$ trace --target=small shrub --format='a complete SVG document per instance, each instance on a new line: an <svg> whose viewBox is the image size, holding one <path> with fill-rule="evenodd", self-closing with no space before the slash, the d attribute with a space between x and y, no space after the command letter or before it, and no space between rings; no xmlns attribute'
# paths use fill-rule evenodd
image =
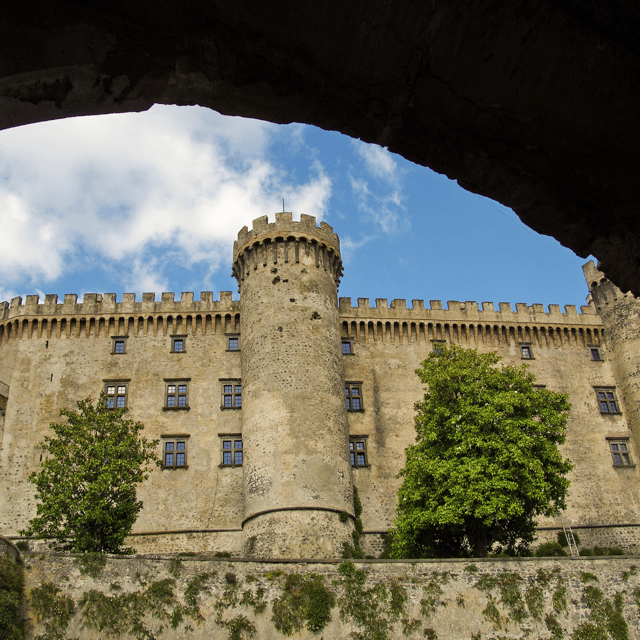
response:
<svg viewBox="0 0 640 640"><path fill-rule="evenodd" d="M339 514L339 518L340 522L344 523L348 522L349 518L349 516L347 512L345 511L341 511Z"/></svg>
<svg viewBox="0 0 640 640"><path fill-rule="evenodd" d="M70 620L75 610L75 604L72 599L61 594L59 588L51 583L44 583L31 590L30 595L31 606L37 621L43 625L46 633L43 637L52 640L65 640L67 627Z"/></svg>
<svg viewBox="0 0 640 640"><path fill-rule="evenodd" d="M362 505L357 488L354 484L353 491L354 512L355 518L359 518L362 514Z"/></svg>
<svg viewBox="0 0 640 640"><path fill-rule="evenodd" d="M227 584L233 585L237 584L237 578L235 574L231 572L227 572L225 575L225 580Z"/></svg>
<svg viewBox="0 0 640 640"><path fill-rule="evenodd" d="M15 546L22 552L28 551L29 549L29 542L30 541L22 539L24 540L19 540L15 542Z"/></svg>
<svg viewBox="0 0 640 640"><path fill-rule="evenodd" d="M24 625L20 613L23 602L23 594L24 580L23 569L21 565L8 558L0 558L0 637L7 640L23 640Z"/></svg>
<svg viewBox="0 0 640 640"><path fill-rule="evenodd" d="M253 555L255 548L255 547L257 540L257 536L251 536L248 540L246 546L246 550L245 555L249 557Z"/></svg>
<svg viewBox="0 0 640 640"><path fill-rule="evenodd" d="M87 574L93 578L97 578L105 567L108 558L103 554L98 552L87 552L89 553L84 553L76 557L75 562L79 569L81 574Z"/></svg>
<svg viewBox="0 0 640 640"><path fill-rule="evenodd" d="M382 535L383 549L382 553L380 554L379 559L387 559L391 558L392 546L392 542L393 538L391 534L386 533Z"/></svg>
<svg viewBox="0 0 640 640"><path fill-rule="evenodd" d="M568 547L568 542L564 531L559 531L557 535L557 542L563 547ZM574 540L577 546L581 545L579 534L574 532L573 534Z"/></svg>
<svg viewBox="0 0 640 640"><path fill-rule="evenodd" d="M251 638L256 632L256 627L249 619L242 615L240 615L227 621L223 621L217 618L216 623L227 628L229 631L229 640L243 640L246 638Z"/></svg>
<svg viewBox="0 0 640 640"><path fill-rule="evenodd" d="M274 571L268 571L264 574L267 580L269 581L273 581L280 577L284 575L284 572L281 570L278 570Z"/></svg>
<svg viewBox="0 0 640 640"><path fill-rule="evenodd" d="M547 627L551 634L551 638L554 640L561 640L563 637L563 631L556 617L552 614L548 614L545 619L545 623Z"/></svg>
<svg viewBox="0 0 640 640"><path fill-rule="evenodd" d="M534 556L539 557L556 557L567 556L566 552L558 542L548 542L539 546L534 552Z"/></svg>
<svg viewBox="0 0 640 640"><path fill-rule="evenodd" d="M595 556L594 555L593 549L588 548L584 548L580 550L579 555L583 557Z"/></svg>
<svg viewBox="0 0 640 640"><path fill-rule="evenodd" d="M335 598L332 592L325 586L323 577L312 573L307 575L293 574L288 575L284 584L282 596L272 602L272 620L277 630L281 633L288 636L301 631L306 620L306 628L313 633L318 633L331 621L331 610L335 604Z"/></svg>
<svg viewBox="0 0 640 640"><path fill-rule="evenodd" d="M625 551L620 548L614 547L616 548L610 548L609 551L609 555L625 555Z"/></svg>
<svg viewBox="0 0 640 640"><path fill-rule="evenodd" d="M225 558L231 557L231 553L222 551L218 551L213 554L214 557Z"/></svg>
<svg viewBox="0 0 640 640"><path fill-rule="evenodd" d="M182 561L178 558L171 558L169 562L168 572L177 579L180 575L183 567Z"/></svg>
<svg viewBox="0 0 640 640"><path fill-rule="evenodd" d="M580 580L584 583L586 583L592 581L597 582L598 580L597 576L595 576L595 574L588 572L581 572L580 575Z"/></svg>

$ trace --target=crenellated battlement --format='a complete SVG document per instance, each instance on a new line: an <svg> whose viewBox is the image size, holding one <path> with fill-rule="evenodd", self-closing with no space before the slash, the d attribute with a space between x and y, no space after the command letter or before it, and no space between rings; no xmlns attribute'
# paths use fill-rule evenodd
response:
<svg viewBox="0 0 640 640"><path fill-rule="evenodd" d="M293 222L291 212L276 213L276 223L268 223L268 217L264 216L253 221L254 228L250 231L245 226L240 232L234 246L232 274L237 280L240 288L243 280L260 267L268 267L272 268L278 264L306 262L331 273L337 287L343 272L338 235L334 233L331 226L323 222L317 227L315 217L302 214L300 222Z"/></svg>
<svg viewBox="0 0 640 640"><path fill-rule="evenodd" d="M447 322L468 322L491 323L497 322L547 324L551 323L600 325L601 321L592 304L581 306L579 314L575 305L566 305L563 313L558 305L551 304L546 312L543 304L516 303L516 308L514 312L511 303L500 301L498 311L494 307L494 302L473 302L448 301L446 310L441 300L431 300L429 307L425 307L424 300L412 299L412 306L408 308L406 299L395 299L389 303L387 299L375 299L375 306L371 306L369 298L358 298L358 306L353 306L350 298L340 297L339 302L339 313L342 318L371 319L433 320Z"/></svg>
<svg viewBox="0 0 640 640"><path fill-rule="evenodd" d="M339 255L339 238L330 225L323 221L317 226L315 217L302 213L300 221L293 221L291 212L275 213L275 222L269 223L266 215L252 221L253 227L250 231L245 225L238 234L238 239L234 243L234 250L233 254L235 262L240 252L248 245L279 237L285 240L290 237L298 239L305 238L325 243Z"/></svg>
<svg viewBox="0 0 640 640"><path fill-rule="evenodd" d="M185 315L211 312L222 313L239 313L239 302L233 300L231 291L220 291L220 300L213 300L213 293L202 291L199 300L194 300L194 292L182 292L180 299L175 301L175 293L169 292L163 293L158 301L154 293L142 293L142 300L136 301L135 293L124 293L121 302L117 301L115 293L90 293L84 294L82 302L78 302L78 294L66 294L60 303L57 295L46 295L42 305L37 295L28 295L24 304L21 297L12 298L10 305L7 301L0 302L0 322L17 318L36 316L43 317L121 315L138 315L163 314Z"/></svg>

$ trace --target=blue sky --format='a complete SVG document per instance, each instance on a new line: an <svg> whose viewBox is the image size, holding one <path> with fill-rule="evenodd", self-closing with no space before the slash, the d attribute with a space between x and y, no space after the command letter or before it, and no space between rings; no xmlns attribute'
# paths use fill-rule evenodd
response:
<svg viewBox="0 0 640 640"><path fill-rule="evenodd" d="M340 236L345 271L338 295L355 298L415 299L569 304L584 305L587 288L580 268L585 261L555 241L529 230L507 207L459 188L455 182L376 146L304 125L279 125L223 116L204 108L156 106L146 113L74 118L0 131L0 301L29 294L111 292L152 292L213 291L217 299L221 290L237 291L230 274L232 245L239 229L257 217L282 210L282 198L296 219L303 212L328 222Z"/></svg>

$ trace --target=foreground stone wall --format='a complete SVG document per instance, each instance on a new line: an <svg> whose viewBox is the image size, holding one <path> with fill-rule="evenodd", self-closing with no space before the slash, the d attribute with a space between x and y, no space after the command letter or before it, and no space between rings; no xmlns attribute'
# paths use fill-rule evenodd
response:
<svg viewBox="0 0 640 640"><path fill-rule="evenodd" d="M43 632L84 640L128 635L166 639L270 639L292 634L297 638L367 639L418 638L449 640L543 638L612 638L616 640L640 638L640 557L455 561L390 561L343 563L336 561L265 562L187 557L115 557L94 559L52 554L26 554L25 559L30 639Z"/></svg>

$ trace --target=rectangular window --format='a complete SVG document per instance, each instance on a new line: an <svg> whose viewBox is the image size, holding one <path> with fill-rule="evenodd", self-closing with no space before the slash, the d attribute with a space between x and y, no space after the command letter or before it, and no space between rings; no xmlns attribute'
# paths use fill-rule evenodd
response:
<svg viewBox="0 0 640 640"><path fill-rule="evenodd" d="M620 438L618 439L610 439L608 440L614 466L634 466L630 454L628 438Z"/></svg>
<svg viewBox="0 0 640 640"><path fill-rule="evenodd" d="M183 468L187 468L187 449L188 435L180 436L162 436L163 450L163 468L168 469Z"/></svg>
<svg viewBox="0 0 640 640"><path fill-rule="evenodd" d="M165 402L164 409L173 410L178 410L180 409L189 410L188 393L189 379L177 380L169 380L165 379Z"/></svg>
<svg viewBox="0 0 640 640"><path fill-rule="evenodd" d="M228 338L228 351L240 351L240 340L239 335L235 334L231 335L227 334Z"/></svg>
<svg viewBox="0 0 640 640"><path fill-rule="evenodd" d="M597 388L596 391L600 412L603 414L616 414L620 413L619 405L617 399L614 388Z"/></svg>
<svg viewBox="0 0 640 640"><path fill-rule="evenodd" d="M177 335L175 336L171 336L171 353L184 353L186 350L186 335Z"/></svg>
<svg viewBox="0 0 640 640"><path fill-rule="evenodd" d="M221 409L241 409L242 405L242 389L241 382L238 378L233 380L222 380L222 398Z"/></svg>
<svg viewBox="0 0 640 640"><path fill-rule="evenodd" d="M221 443L222 461L221 466L229 466L233 467L238 466L242 466L243 462L243 444L241 434L219 434L221 438Z"/></svg>
<svg viewBox="0 0 640 640"><path fill-rule="evenodd" d="M522 359L533 359L533 354L532 349L530 344L522 344L521 342L520 346Z"/></svg>
<svg viewBox="0 0 640 640"><path fill-rule="evenodd" d="M112 339L112 354L122 354L126 353L126 336L114 336Z"/></svg>
<svg viewBox="0 0 640 640"><path fill-rule="evenodd" d="M367 452L366 444L367 440L366 436L350 436L350 443L349 441L351 466L356 467L368 467Z"/></svg>
<svg viewBox="0 0 640 640"><path fill-rule="evenodd" d="M589 347L590 354L592 362L593 361L602 361L603 359L602 354L599 348L597 347Z"/></svg>
<svg viewBox="0 0 640 640"><path fill-rule="evenodd" d="M362 383L355 383L347 382L345 386L346 404L347 410L352 412L363 411L362 392Z"/></svg>
<svg viewBox="0 0 640 640"><path fill-rule="evenodd" d="M354 355L353 340L348 338L342 338L342 354L345 355Z"/></svg>
<svg viewBox="0 0 640 640"><path fill-rule="evenodd" d="M128 380L126 381L105 381L104 388L106 407L110 409L126 408L128 404Z"/></svg>

